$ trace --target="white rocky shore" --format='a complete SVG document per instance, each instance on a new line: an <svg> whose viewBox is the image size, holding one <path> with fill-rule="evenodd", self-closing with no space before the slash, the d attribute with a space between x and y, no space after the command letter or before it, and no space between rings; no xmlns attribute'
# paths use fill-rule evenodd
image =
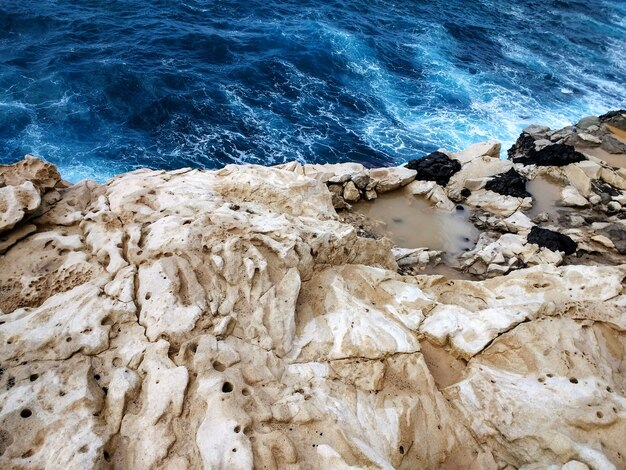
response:
<svg viewBox="0 0 626 470"><path fill-rule="evenodd" d="M584 141L600 147L607 132L626 123L623 111L565 132L533 127L525 132L509 154L515 161L500 159L498 142L480 143L458 154L439 152L404 167L369 170L354 164L332 165L228 166L221 170L136 171L115 178L103 185L90 181L67 185L52 165L32 157L0 169L0 468L23 469L349 469L626 469L626 171L585 153L584 145L566 146L581 133ZM348 205L392 191L407 191L431 202L434 210L451 211L462 205L481 232L477 245L448 267L471 280L426 273L444 257L428 247L403 247L368 232L367 222L350 211ZM526 180L543 176L559 187L558 212L530 215L535 199L525 192Z"/></svg>

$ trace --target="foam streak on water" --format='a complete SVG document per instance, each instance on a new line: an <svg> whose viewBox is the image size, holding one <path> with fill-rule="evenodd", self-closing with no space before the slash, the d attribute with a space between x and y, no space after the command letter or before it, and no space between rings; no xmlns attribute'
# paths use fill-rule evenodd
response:
<svg viewBox="0 0 626 470"><path fill-rule="evenodd" d="M1 1L0 6L0 163L11 162L30 152L56 163L67 178L74 181L86 177L101 179L141 166L170 169L186 166L214 168L233 162L273 164L295 159L308 162L359 161L371 166L401 163L442 146L455 150L486 138L497 138L509 145L523 127L532 121L560 127L587 115L626 106L626 3L621 0L526 0L506 2L502 0L337 1L79 0Z"/></svg>

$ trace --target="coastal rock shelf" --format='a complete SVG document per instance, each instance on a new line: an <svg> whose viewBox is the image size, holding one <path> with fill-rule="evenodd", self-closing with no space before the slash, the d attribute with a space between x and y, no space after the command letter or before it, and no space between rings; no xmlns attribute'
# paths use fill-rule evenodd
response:
<svg viewBox="0 0 626 470"><path fill-rule="evenodd" d="M429 159L449 172L444 179L432 175L426 164L369 170L355 164L336 165L228 166L220 170L134 171L100 185L91 181L67 185L52 165L31 157L0 169L0 468L265 469L352 468L385 469L612 469L625 468L626 404L626 227L624 216L626 173L589 154L563 166L543 166L499 159L500 144L487 141L457 154L441 151ZM477 242L454 262L429 247L396 246L387 236L370 234L367 218L350 210L350 205L393 191L428 201L434 211L469 210L468 220L481 232ZM523 185L545 174L559 190L559 212L528 215L539 197ZM469 279L428 273L439 263ZM535 152L525 137L513 158ZM499 194L507 190L506 177L515 181L515 195Z"/></svg>

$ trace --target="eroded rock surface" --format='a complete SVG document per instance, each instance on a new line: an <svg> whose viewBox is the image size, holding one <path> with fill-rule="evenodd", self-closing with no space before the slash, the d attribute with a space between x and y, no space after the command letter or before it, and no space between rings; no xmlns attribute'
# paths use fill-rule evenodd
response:
<svg viewBox="0 0 626 470"><path fill-rule="evenodd" d="M276 168L232 166L213 172L184 169L171 172L141 170L120 176L101 186L89 181L65 188L55 177L5 181L7 189L30 183L45 202L24 211L2 235L0 266L0 460L1 468L264 469L352 468L401 469L626 468L623 452L626 430L626 325L625 264L555 266L564 260L560 253L525 242L535 223L521 211L530 198L507 197L473 186L471 207L485 204L486 227L499 227L499 239L489 233L468 256L468 267L483 263L491 274L513 270L510 275L477 281L449 279L440 275L400 275L397 264L431 263L440 253L426 250L394 248L387 238L376 240L340 220L333 206L333 187L341 188L341 199L351 201L392 186L405 186L416 177L407 169L368 171L357 165L332 167L291 164ZM427 196L443 210L457 210L451 200L466 197L471 175L491 175L500 146L489 142L459 154L467 171L445 188L434 182L413 184L412 193ZM610 251L623 241L622 225L615 214L610 222L578 235L579 247ZM488 193L510 200L512 214L489 199ZM581 166L581 172L601 179L602 165L599 170ZM491 169L480 172L479 160Z"/></svg>

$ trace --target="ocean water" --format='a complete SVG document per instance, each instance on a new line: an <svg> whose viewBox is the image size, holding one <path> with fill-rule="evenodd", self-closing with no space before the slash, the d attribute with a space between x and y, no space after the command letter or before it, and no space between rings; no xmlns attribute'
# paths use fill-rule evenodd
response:
<svg viewBox="0 0 626 470"><path fill-rule="evenodd" d="M12 162L31 152L57 164L68 181L92 177L102 181L120 172L140 167L171 169L187 166L213 169L235 161L268 165L293 160L312 162L359 161L369 166L397 164L442 147L455 150L484 139L497 138L509 146L524 126L535 121L556 127L575 122L580 116L626 107L626 1L622 0L412 0L302 0L294 1L258 0L0 0L0 163Z"/></svg>

